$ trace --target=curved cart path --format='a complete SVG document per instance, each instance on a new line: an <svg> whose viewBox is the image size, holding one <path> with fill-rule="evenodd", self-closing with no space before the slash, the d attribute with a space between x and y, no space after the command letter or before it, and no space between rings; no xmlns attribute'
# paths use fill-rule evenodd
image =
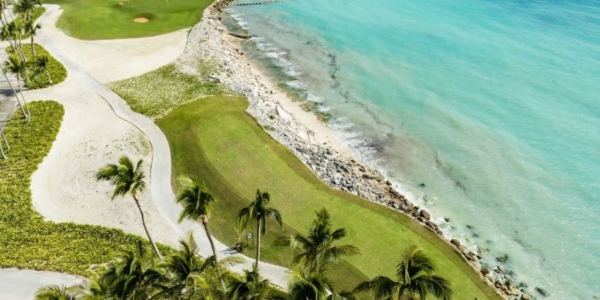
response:
<svg viewBox="0 0 600 300"><path fill-rule="evenodd" d="M26 91L26 99L50 99L60 102L65 108L65 117L59 133L49 154L32 177L32 192L34 205L47 219L61 222L70 221L116 228L145 237L139 217L129 199L117 199L111 203L109 199L110 186L94 182L92 173L100 167L124 154L131 155L135 159L142 158L151 163L148 173L149 186L142 205L146 213L151 233L157 241L174 246L192 230L199 247L199 254L205 257L212 254L208 240L201 226L195 222L185 221L178 225L177 221L181 208L176 202L171 185L171 161L169 145L165 136L151 120L140 114L133 112L121 98L93 77L69 57L58 42L64 33L54 30L53 20L48 16L54 16L59 6L46 4L47 11L39 20L45 26L37 35L37 39L55 58L63 63L69 74L65 82L46 89ZM260 269L262 276L278 286L285 287L287 283L287 269L261 262ZM231 268L234 272L252 268L253 259L238 254L225 245L215 240L217 250L221 259L231 255L241 256L245 262ZM112 146L115 142L120 143L118 147ZM68 203L64 198L73 198Z"/></svg>

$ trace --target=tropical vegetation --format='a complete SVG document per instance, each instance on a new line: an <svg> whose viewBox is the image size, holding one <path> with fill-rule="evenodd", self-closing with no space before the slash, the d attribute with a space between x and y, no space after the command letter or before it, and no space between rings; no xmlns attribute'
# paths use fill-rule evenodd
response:
<svg viewBox="0 0 600 300"><path fill-rule="evenodd" d="M447 300L451 299L453 293L449 282L444 278L435 274L435 269L430 258L425 255L423 250L413 245L406 249L402 255L402 260L397 264L396 281L385 276L378 276L369 281L365 281L357 286L354 291L357 292L364 292L371 291L375 299L396 299L401 300L426 299L430 294L440 299Z"/></svg>
<svg viewBox="0 0 600 300"><path fill-rule="evenodd" d="M14 10L9 9L8 6L2 5L0 19L2 27L0 33L0 38L9 42L10 46L6 48L9 55L9 60L4 63L3 70L5 74L8 72L16 75L20 90L20 80L25 79L25 86L31 89L43 88L64 81L67 75L66 70L62 64L57 61L44 49L35 43L35 35L41 26L35 22L37 18L42 15L45 10L38 0L19 0L14 3ZM30 43L26 46L22 44L24 39L29 39ZM9 18L13 20L8 22Z"/></svg>
<svg viewBox="0 0 600 300"><path fill-rule="evenodd" d="M140 204L141 200L140 195L145 189L146 185L145 179L145 175L142 169L143 160L140 159L135 165L132 162L127 156L122 156L119 160L118 164L109 164L105 166L96 173L96 178L99 182L100 180L109 181L115 187L111 199L112 200L119 196L123 196L130 194L140 213L142 223L147 236L156 255L162 260L162 256L151 236L146 224L144 214Z"/></svg>
<svg viewBox="0 0 600 300"><path fill-rule="evenodd" d="M67 78L67 70L61 63L48 53L48 51L38 44L34 44L33 47L26 47L21 50L25 58L25 66L27 71L23 70L20 75L26 80L25 85L31 89L38 89L47 87L61 83ZM10 58L21 61L20 56L13 48L9 47L7 50ZM35 49L36 55L34 59L32 49Z"/></svg>
<svg viewBox="0 0 600 300"><path fill-rule="evenodd" d="M199 184L188 176L180 176L179 181L182 187L180 192L177 196L177 202L183 204L183 209L180 215L179 222L188 219L195 221L200 221L204 228L213 253L212 260L215 262L214 267L224 291L225 289L225 284L223 278L216 262L218 262L218 258L214 242L208 226L208 222L210 217L210 206L214 199L210 194L202 190Z"/></svg>
<svg viewBox="0 0 600 300"><path fill-rule="evenodd" d="M236 220L236 225L240 232L243 232L246 228L249 222L254 221L256 222L256 231L257 241L255 262L253 271L257 272L260 260L261 238L267 231L267 220L270 218L274 219L279 225L283 227L281 215L278 210L269 206L270 200L270 196L268 192L261 193L260 190L257 190L255 199L248 206L241 209L238 213Z"/></svg>
<svg viewBox="0 0 600 300"><path fill-rule="evenodd" d="M327 300L332 299L345 300L356 299L352 292L346 291L338 292L325 273L328 267L335 268L340 257L360 254L359 249L352 245L336 245L346 235L343 228L332 230L329 213L323 209L318 211L307 236L295 234L288 239L282 239L296 254L292 264L293 268L287 290L283 291L271 286L268 280L263 279L255 266L250 270L245 270L241 277L226 271L222 274L217 271L219 264L234 263L230 257L217 263L214 255L203 262L197 254L198 248L190 232L188 239L180 241L180 249L160 261L148 254L140 241L133 247L125 249L87 284L72 287L56 286L46 286L38 290L37 299L172 299L210 299L255 300L275 299L290 300ZM384 277L378 277L372 281L362 283L354 289L359 292L374 290L378 299L395 299L426 300L428 292L441 299L447 300L451 299L452 293L449 282L433 273L431 262L416 246L406 250L404 259L399 266L399 276L409 276L411 278L401 277L401 283L397 283L398 287L392 286L395 282L377 285ZM186 187L179 197L186 207L205 203L209 195L202 196L193 189L199 186L192 180L183 178ZM256 199L253 204L242 211L240 216L255 212L255 216L259 216L259 211L268 215L275 214L275 209L267 207L267 193L257 192ZM181 216L202 216L206 213L198 214L196 210L189 210ZM253 218L259 222L265 218ZM205 199L200 201L191 201L200 198Z"/></svg>

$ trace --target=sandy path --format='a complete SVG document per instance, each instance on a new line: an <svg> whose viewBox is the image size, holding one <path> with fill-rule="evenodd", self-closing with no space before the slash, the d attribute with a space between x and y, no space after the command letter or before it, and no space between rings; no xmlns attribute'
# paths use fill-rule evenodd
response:
<svg viewBox="0 0 600 300"><path fill-rule="evenodd" d="M38 288L48 285L60 285L71 286L81 284L83 283L83 279L75 276L61 273L25 270L13 269L0 269L0 300L12 300L19 299L24 300L33 299Z"/></svg>
<svg viewBox="0 0 600 300"><path fill-rule="evenodd" d="M144 236L139 213L129 197L118 198L111 202L110 197L112 189L108 183L98 183L94 178L94 173L108 162L115 163L121 155L127 155L136 160L141 158L146 162L145 170L148 175L152 157L151 148L147 139L139 130L129 123L116 116L104 99L73 76L69 76L65 82L51 88L26 92L27 99L49 99L59 101L65 108L65 115L57 139L48 155L32 177L32 197L35 208L48 219L57 222L72 222L98 225L121 229L127 232ZM177 245L178 236L163 219L151 200L147 190L143 196L143 206L151 233L160 242L171 245Z"/></svg>
<svg viewBox="0 0 600 300"><path fill-rule="evenodd" d="M212 254L204 231L197 223L186 221L181 224L177 222L181 207L175 203L171 183L171 158L167 139L157 126L149 119L132 111L124 101L80 67L70 56L79 49L60 46L54 30L42 31L38 35L38 41L67 68L69 76L65 82L47 89L28 91L25 96L29 99L54 99L65 106L66 113L58 136L49 154L32 177L32 191L34 207L48 219L56 221L71 221L122 229L127 232L145 237L138 213L129 199L119 199L110 204L109 196L111 189L107 183L96 183L92 176L98 168L109 162L115 162L119 156L126 154L136 159L143 158L151 168L147 172L149 182L147 194L143 195L143 205L151 232L157 241L171 245L176 245L177 240L192 229L201 255L206 257ZM287 286L286 268L262 263L260 272L275 285ZM220 242L214 241L221 258L236 254ZM55 16L57 6L47 6L48 11L39 21L47 25L47 16ZM246 261L233 269L251 268L252 259L240 255ZM114 72L107 62L104 72ZM165 56L160 64L170 63Z"/></svg>
<svg viewBox="0 0 600 300"><path fill-rule="evenodd" d="M186 46L188 30L184 29L158 36L142 38L111 40L79 40L68 36L54 25L64 10L55 5L45 5L48 10L44 19L40 21L44 33L50 36L69 57L83 69L102 83L120 80L141 75L165 65L177 59L183 52Z"/></svg>

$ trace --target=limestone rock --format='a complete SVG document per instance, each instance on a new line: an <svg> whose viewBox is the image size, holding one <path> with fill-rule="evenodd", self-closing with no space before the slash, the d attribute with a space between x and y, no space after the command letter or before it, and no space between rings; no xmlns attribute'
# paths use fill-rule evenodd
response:
<svg viewBox="0 0 600 300"><path fill-rule="evenodd" d="M456 245L454 246L458 247L460 246L460 242L459 241L455 239L451 239L451 244Z"/></svg>
<svg viewBox="0 0 600 300"><path fill-rule="evenodd" d="M522 295L520 299L521 300L532 300L532 296L529 294L526 293Z"/></svg>

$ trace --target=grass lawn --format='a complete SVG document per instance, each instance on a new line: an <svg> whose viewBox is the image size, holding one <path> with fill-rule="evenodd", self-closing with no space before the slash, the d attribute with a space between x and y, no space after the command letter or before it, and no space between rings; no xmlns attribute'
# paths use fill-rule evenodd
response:
<svg viewBox="0 0 600 300"><path fill-rule="evenodd" d="M281 211L288 233L277 230L273 223L269 224L271 229L264 244L263 252L264 260L287 266L291 257L290 251L270 245L274 237L286 235L292 231L306 232L317 210L324 207L331 213L334 228L345 227L349 236L343 241L357 246L362 250L363 256L350 258L330 277L344 289L349 289L358 281L378 275L392 276L401 251L410 245L415 244L425 249L426 253L434 260L439 274L450 280L457 299L501 299L462 258L456 251L432 232L406 216L379 205L331 188L323 183L290 152L270 137L245 111L248 103L243 98L223 97L210 97L182 105L157 123L169 140L172 154L174 175L187 174L202 180L217 200L211 221L211 228L216 237L223 242L233 245L238 236L233 227L237 211L252 200L258 188L271 194L271 205Z"/></svg>
<svg viewBox="0 0 600 300"><path fill-rule="evenodd" d="M64 12L57 22L57 27L63 30L69 35L76 38L85 40L131 38L157 35L166 33L192 26L199 22L203 10L214 0L45 0L44 3L60 4ZM145 18L150 20L146 23L137 23L133 20L137 18Z"/></svg>
<svg viewBox="0 0 600 300"><path fill-rule="evenodd" d="M90 276L92 272L90 266L105 263L113 259L122 248L132 246L142 238L127 234L120 230L104 228L99 226L82 225L71 223L60 223L48 222L32 208L30 185L30 178L49 151L60 127L64 113L63 107L56 102L45 101L29 103L32 116L30 124L26 124L19 111L15 114L4 130L12 149L7 152L8 159L0 159L0 268L13 267L28 269L54 271ZM172 253L170 248L159 245L164 254ZM109 198L106 205L111 205Z"/></svg>

